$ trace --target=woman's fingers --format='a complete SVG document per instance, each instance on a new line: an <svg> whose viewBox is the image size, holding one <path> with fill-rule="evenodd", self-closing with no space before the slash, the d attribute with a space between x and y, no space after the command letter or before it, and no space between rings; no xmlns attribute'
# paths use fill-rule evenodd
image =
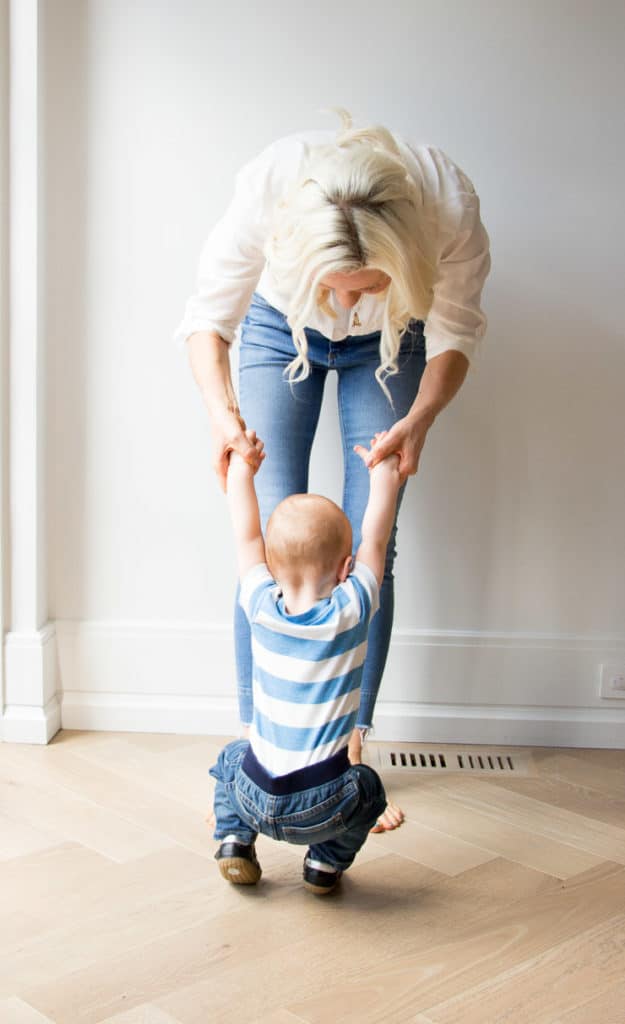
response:
<svg viewBox="0 0 625 1024"><path fill-rule="evenodd" d="M399 453L395 445L391 440L386 444L389 432L382 431L375 434L371 440L369 449L361 445L356 445L353 450L359 455L368 468L371 468L390 454Z"/></svg>
<svg viewBox="0 0 625 1024"><path fill-rule="evenodd" d="M361 445L354 446L354 450L364 462L368 469L372 469L389 456L397 454L399 461L398 468L403 482L409 476L417 473L421 451L425 440L425 432L415 432L410 430L405 420L400 420L388 430L383 430L375 433L371 440L370 450Z"/></svg>
<svg viewBox="0 0 625 1024"><path fill-rule="evenodd" d="M258 449L256 435L254 431L246 431L238 434L232 438L227 446L229 450L233 450L243 457L248 464L255 468L260 465L262 449ZM254 440L250 439L252 435Z"/></svg>
<svg viewBox="0 0 625 1024"><path fill-rule="evenodd" d="M225 492L227 488L227 480L230 456L233 451L240 455L256 473L265 457L264 444L257 436L254 430L242 430L225 437L222 435L220 447L217 448L213 466L219 481L221 489Z"/></svg>
<svg viewBox="0 0 625 1024"><path fill-rule="evenodd" d="M371 468L388 456L396 453L401 455L403 439L400 433L392 430L384 432L372 447L369 463L370 468Z"/></svg>

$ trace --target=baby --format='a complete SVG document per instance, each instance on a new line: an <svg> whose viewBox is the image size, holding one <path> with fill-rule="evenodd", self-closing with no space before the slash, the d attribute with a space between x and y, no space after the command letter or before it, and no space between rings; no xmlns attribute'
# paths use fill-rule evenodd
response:
<svg viewBox="0 0 625 1024"><path fill-rule="evenodd" d="M216 780L214 838L221 842L216 857L222 876L234 884L254 884L262 877L254 846L257 833L307 847L303 871L304 886L317 894L329 893L352 862L386 804L383 786L374 770L363 764L349 765L348 744L359 708L359 691L370 621L377 610L386 552L401 484L397 455L387 457L370 470L370 494L361 529L362 540L353 561L351 526L342 510L329 499L313 494L295 494L282 501L272 513L263 539L252 469L238 454L231 453L227 486L241 584L240 601L250 623L252 637L254 714L248 739L228 743L210 773ZM358 445L354 449L367 465L368 450ZM249 439L262 449L253 432Z"/></svg>

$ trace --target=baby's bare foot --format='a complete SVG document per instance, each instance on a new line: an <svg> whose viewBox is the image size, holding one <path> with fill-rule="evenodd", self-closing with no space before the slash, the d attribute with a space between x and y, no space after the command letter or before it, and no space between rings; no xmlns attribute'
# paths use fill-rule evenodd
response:
<svg viewBox="0 0 625 1024"><path fill-rule="evenodd" d="M373 833L380 833L393 830L401 826L405 819L404 812L395 804L389 801L386 806L385 810L382 815L378 818L376 823L370 831Z"/></svg>

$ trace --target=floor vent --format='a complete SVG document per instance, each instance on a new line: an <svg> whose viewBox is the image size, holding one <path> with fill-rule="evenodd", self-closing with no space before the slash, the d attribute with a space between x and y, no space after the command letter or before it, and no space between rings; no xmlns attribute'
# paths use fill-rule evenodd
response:
<svg viewBox="0 0 625 1024"><path fill-rule="evenodd" d="M533 774L530 754L517 751L493 750L468 750L460 748L430 750L411 744L380 744L377 754L379 770L400 770L420 772L441 772L520 775Z"/></svg>

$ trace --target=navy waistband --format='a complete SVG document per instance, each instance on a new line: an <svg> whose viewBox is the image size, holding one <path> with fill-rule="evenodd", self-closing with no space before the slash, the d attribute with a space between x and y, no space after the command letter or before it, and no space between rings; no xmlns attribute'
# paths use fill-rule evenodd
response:
<svg viewBox="0 0 625 1024"><path fill-rule="evenodd" d="M346 747L328 759L284 775L275 777L269 774L260 763L249 746L241 766L246 775L266 793L278 796L298 792L315 787L334 780L349 770L350 766Z"/></svg>

